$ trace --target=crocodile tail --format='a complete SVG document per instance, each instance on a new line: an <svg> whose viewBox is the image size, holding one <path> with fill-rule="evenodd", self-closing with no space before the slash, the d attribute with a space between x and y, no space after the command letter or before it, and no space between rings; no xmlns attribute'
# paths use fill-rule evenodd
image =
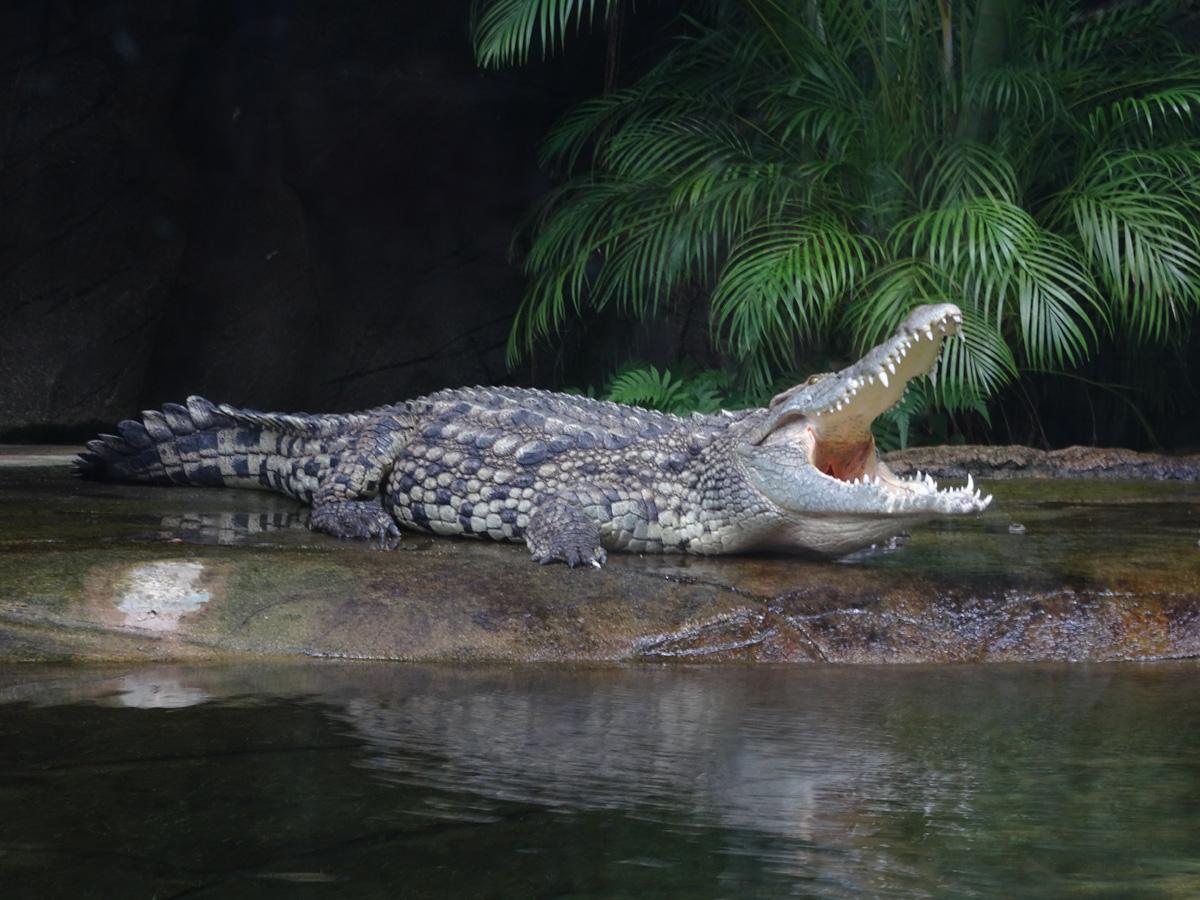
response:
<svg viewBox="0 0 1200 900"><path fill-rule="evenodd" d="M160 484L244 487L272 489L307 499L321 469L329 466L329 450L335 450L352 417L293 415L257 412L216 404L194 395L183 405L166 403L160 411L144 410L141 421L127 420L118 423L117 434L103 434L87 443L87 449L75 459L75 472L83 477Z"/></svg>

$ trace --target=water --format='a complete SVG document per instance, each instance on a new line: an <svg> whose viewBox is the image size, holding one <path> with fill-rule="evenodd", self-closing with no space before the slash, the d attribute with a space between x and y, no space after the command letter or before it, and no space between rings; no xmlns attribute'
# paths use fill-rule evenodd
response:
<svg viewBox="0 0 1200 900"><path fill-rule="evenodd" d="M1007 584L1014 587L1040 589L1055 585L1076 589L1103 588L1147 592L1200 587L1200 483L1175 481L1129 481L1020 479L982 483L996 498L984 515L968 519L942 519L916 528L902 553L873 553L855 563L898 574L912 571L936 573L963 585Z"/></svg>
<svg viewBox="0 0 1200 900"><path fill-rule="evenodd" d="M866 895L909 897L1190 897L1200 891L1200 663L1182 662L1121 666L773 667L448 668L376 664L107 669L11 667L0 672L0 879L10 897L856 897Z"/></svg>

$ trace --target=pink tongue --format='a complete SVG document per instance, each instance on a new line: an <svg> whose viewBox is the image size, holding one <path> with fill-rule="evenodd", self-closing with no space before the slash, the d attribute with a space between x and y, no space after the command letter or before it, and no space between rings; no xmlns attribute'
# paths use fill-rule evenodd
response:
<svg viewBox="0 0 1200 900"><path fill-rule="evenodd" d="M873 438L854 443L833 444L823 441L818 443L813 455L813 464L820 471L830 476L846 481L854 480L865 473L867 463L874 448Z"/></svg>

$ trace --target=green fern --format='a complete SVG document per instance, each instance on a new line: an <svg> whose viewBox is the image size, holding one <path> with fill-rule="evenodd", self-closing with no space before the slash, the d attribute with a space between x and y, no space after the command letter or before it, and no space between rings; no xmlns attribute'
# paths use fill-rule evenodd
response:
<svg viewBox="0 0 1200 900"><path fill-rule="evenodd" d="M674 411L679 400L682 389L681 383L666 370L660 371L652 365L647 367L627 369L618 374L607 390L607 399L621 403L666 411Z"/></svg>
<svg viewBox="0 0 1200 900"><path fill-rule="evenodd" d="M726 408L759 405L766 400L759 398L749 399L733 390L732 380L723 370L696 370L685 362L674 371L632 361L621 368L602 393L605 399L617 402L683 415L695 412L710 413Z"/></svg>

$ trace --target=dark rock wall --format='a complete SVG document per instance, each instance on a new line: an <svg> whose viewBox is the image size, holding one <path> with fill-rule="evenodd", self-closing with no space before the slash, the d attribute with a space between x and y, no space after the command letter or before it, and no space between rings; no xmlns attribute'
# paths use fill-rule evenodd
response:
<svg viewBox="0 0 1200 900"><path fill-rule="evenodd" d="M521 289L520 273L508 262L509 243L518 220L547 186L535 163L536 142L570 98L569 78L547 69L485 76L474 67L468 40L468 3L367 2L61 2L34 0L0 6L0 439L61 436L193 393L261 408L335 410L368 406L454 384L505 381L504 341Z"/></svg>

